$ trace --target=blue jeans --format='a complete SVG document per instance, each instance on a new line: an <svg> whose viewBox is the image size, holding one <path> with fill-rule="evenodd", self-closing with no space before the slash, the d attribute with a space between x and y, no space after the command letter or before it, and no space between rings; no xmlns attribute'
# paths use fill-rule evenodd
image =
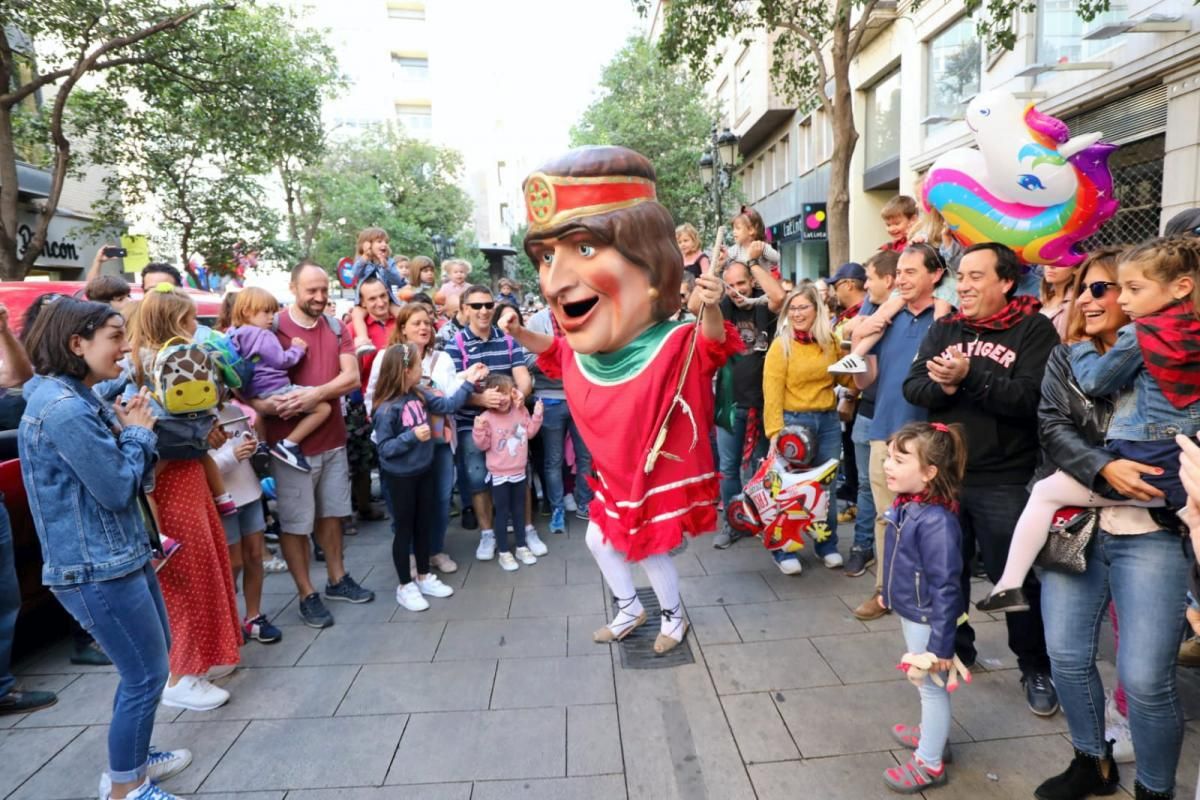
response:
<svg viewBox="0 0 1200 800"><path fill-rule="evenodd" d="M1173 792L1185 725L1176 686L1176 658L1183 624L1189 563L1181 550L1180 536L1161 531L1149 534L1114 536L1100 531L1087 560L1087 570L1081 576L1045 571L1042 578L1042 608L1052 673L1075 748L1096 757L1104 753L1105 693L1095 664L1099 633L1111 597L1120 611L1120 646L1117 652L1117 675L1127 694L1130 727L1137 758L1137 781L1154 792Z"/></svg>
<svg viewBox="0 0 1200 800"><path fill-rule="evenodd" d="M841 429L836 410L821 412L784 412L784 426L801 425L808 427L815 438L817 452L812 464L818 465L830 459L840 459L841 443ZM816 544L815 548L817 555L822 557L837 550L838 537L837 532L837 501L834 486L830 486L827 522L832 535L825 542Z"/></svg>
<svg viewBox="0 0 1200 800"><path fill-rule="evenodd" d="M872 420L859 414L855 421L851 435L855 450L858 478L857 515L854 526L854 546L873 553L876 510L870 484L870 446L869 431Z"/></svg>
<svg viewBox="0 0 1200 800"><path fill-rule="evenodd" d="M11 658L14 641L16 624L21 604L21 596L15 566L15 559L10 519L6 509L0 501L0 697L6 696L14 684L15 679L11 672Z"/></svg>
<svg viewBox="0 0 1200 800"><path fill-rule="evenodd" d="M586 479L591 472L591 455L572 417L566 401L555 403L545 402L541 435L544 454L544 474L548 499L554 509L564 509L563 469L565 437L568 433L572 437L576 460L576 476L574 496L578 508L586 508L592 500L593 492Z"/></svg>
<svg viewBox="0 0 1200 800"><path fill-rule="evenodd" d="M447 444L437 444L434 448L434 458L432 467L434 488L434 501L435 505L430 540L430 554L435 555L444 552L445 540L449 522L450 501L455 479L455 457L451 447Z"/></svg>
<svg viewBox="0 0 1200 800"><path fill-rule="evenodd" d="M945 687L938 687L928 675L919 689L921 700L921 735L915 753L926 763L936 768L941 763L951 726L951 698ZM901 617L901 626L907 652L915 654L925 653L928 649L928 643L932 630L930 626Z"/></svg>
<svg viewBox="0 0 1200 800"><path fill-rule="evenodd" d="M749 465L743 462L744 445L747 432L749 410L738 406L734 412L732 432L720 427L716 427L717 447L721 477L720 489L722 501L727 508L731 500L743 491L742 468L756 469L760 460L767 455L769 443L762 430L761 418L759 424L759 439Z"/></svg>
<svg viewBox="0 0 1200 800"><path fill-rule="evenodd" d="M158 581L148 562L143 568L120 578L51 589L59 602L100 645L116 667L120 677L114 701L113 717L108 732L109 772L114 782L139 782L145 775L155 714L168 675L169 625Z"/></svg>

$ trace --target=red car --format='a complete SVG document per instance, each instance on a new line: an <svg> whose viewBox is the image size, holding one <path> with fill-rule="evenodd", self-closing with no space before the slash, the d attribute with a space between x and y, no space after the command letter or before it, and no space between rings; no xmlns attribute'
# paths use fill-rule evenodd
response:
<svg viewBox="0 0 1200 800"><path fill-rule="evenodd" d="M0 488L11 520L15 560L22 599L17 635L17 652L25 651L62 634L66 629L66 616L41 582L42 558L35 530L29 511L17 456L17 430L0 431ZM85 283L80 281L28 281L24 282L0 282L0 302L7 306L11 328L19 335L26 310L41 295L54 293L83 298ZM187 292L196 300L198 322L210 326L214 324L219 313L222 299L219 295L188 288ZM131 298L140 299L143 293L139 285L131 285Z"/></svg>

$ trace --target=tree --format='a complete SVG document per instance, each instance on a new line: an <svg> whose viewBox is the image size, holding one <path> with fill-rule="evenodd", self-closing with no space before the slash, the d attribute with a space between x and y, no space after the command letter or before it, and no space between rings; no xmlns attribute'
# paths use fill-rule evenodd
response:
<svg viewBox="0 0 1200 800"><path fill-rule="evenodd" d="M698 164L709 136L714 114L705 102L703 85L690 77L680 68L663 64L656 56L653 48L641 35L630 38L604 69L600 83L601 94L585 111L570 133L570 146L593 145L620 145L634 150L649 158L656 170L658 199L679 223L690 222L705 231L709 228L713 211L709 194L700 180ZM719 216L724 220L726 208Z"/></svg>
<svg viewBox="0 0 1200 800"><path fill-rule="evenodd" d="M728 38L747 40L756 33L763 33L772 46L771 75L777 89L804 113L820 107L831 121L834 143L830 161L830 186L827 200L829 259L834 265L849 260L849 166L859 138L854 115L850 65L858 55L870 20L879 0L762 0L752 3L733 0L674 0L664 4L663 30L658 44L660 56L667 64L686 64L696 78L707 81L721 57L713 58L716 42ZM1034 0L966 0L967 11L975 16L978 33L988 47L1011 49L1015 42L1012 24L1017 13L1037 10ZM1079 14L1087 21L1109 8L1109 0L1079 0ZM651 0L631 0L637 10L645 16L652 8ZM914 0L911 8L918 8L923 0Z"/></svg>
<svg viewBox="0 0 1200 800"><path fill-rule="evenodd" d="M160 190L174 149L188 143L198 163L210 158L214 168L235 167L250 174L246 154L277 156L280 147L303 152L319 139L320 94L329 84L329 66L319 63L321 80L299 80L298 74L314 67L312 56L331 59L328 53L310 53L317 41L311 33L293 38L286 16L279 9L239 9L234 2L184 3L168 0L19 0L0 4L0 124L0 279L21 279L41 249L68 174L89 163L113 165L139 173L129 180ZM50 194L40 211L30 245L18 256L16 163L18 155L36 154L52 176ZM49 109L41 109L32 100L44 94L53 97ZM32 42L42 48L34 59ZM161 135L171 146L158 146ZM111 215L115 207L111 202L104 211Z"/></svg>
<svg viewBox="0 0 1200 800"><path fill-rule="evenodd" d="M392 129L376 129L330 148L329 156L320 164L297 173L294 215L288 225L303 236L298 249L330 268L342 257L354 256L358 231L375 225L388 231L393 252L409 255L428 254L432 252L431 234L451 235L459 242L458 255L478 265L483 263L468 226L473 210L470 199L457 183L463 160L456 151L407 137Z"/></svg>

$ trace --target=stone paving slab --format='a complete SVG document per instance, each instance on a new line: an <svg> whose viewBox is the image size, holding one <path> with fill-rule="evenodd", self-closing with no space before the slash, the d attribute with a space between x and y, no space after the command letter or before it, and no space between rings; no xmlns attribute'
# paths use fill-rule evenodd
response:
<svg viewBox="0 0 1200 800"><path fill-rule="evenodd" d="M623 765L617 709L615 704L605 705L567 706L567 773L571 776L603 775L622 771Z"/></svg>
<svg viewBox="0 0 1200 800"><path fill-rule="evenodd" d="M499 662L491 704L492 709L605 704L615 703L611 657L607 654L592 656L504 659Z"/></svg>
<svg viewBox="0 0 1200 800"><path fill-rule="evenodd" d="M275 668L295 666L321 632L302 624L277 624L284 637L279 641L269 645L256 642L249 643L240 650L241 661L239 666L250 668Z"/></svg>
<svg viewBox="0 0 1200 800"><path fill-rule="evenodd" d="M63 800L95 797L101 772L107 768L107 725L91 726L76 738L19 790L11 796L13 800ZM155 725L154 742L164 748L184 747L192 750L194 759L191 765L181 773L164 784L164 788L179 793L194 793L245 726L244 722L215 722L180 722Z"/></svg>
<svg viewBox="0 0 1200 800"><path fill-rule="evenodd" d="M395 623L407 623L411 622L424 623L459 620L503 619L508 617L513 591L511 587L456 589L456 593L449 598L441 599L430 599L430 609L418 613L410 612L391 601L396 610L390 620Z"/></svg>
<svg viewBox="0 0 1200 800"><path fill-rule="evenodd" d="M883 771L897 763L889 753L884 752L753 765L748 770L759 800L795 800L799 798L819 798L823 800L893 800L898 796L885 787L881 778ZM970 795L955 794L939 789L934 797L950 800L966 800Z"/></svg>
<svg viewBox="0 0 1200 800"><path fill-rule="evenodd" d="M0 796L7 796L32 777L86 729L80 726L9 730L0 732Z"/></svg>
<svg viewBox="0 0 1200 800"><path fill-rule="evenodd" d="M598 643L593 640L594 631L607 624L608 618L602 613L568 617L568 656L588 656L600 654L608 654L610 649L608 645Z"/></svg>
<svg viewBox="0 0 1200 800"><path fill-rule="evenodd" d="M594 584L551 586L528 586L516 587L513 591L512 604L508 616L512 618L533 617L545 617L549 613L566 616L603 613L605 606L605 594Z"/></svg>
<svg viewBox="0 0 1200 800"><path fill-rule="evenodd" d="M694 607L688 606L688 615L692 633L702 645L733 643L742 642L737 631L724 608L717 606L704 606Z"/></svg>
<svg viewBox="0 0 1200 800"><path fill-rule="evenodd" d="M978 674L961 695L956 694L952 703L952 713L955 720L975 740L1006 738L1064 732L1068 730L1065 715L1061 713L1049 718L1037 717L1030 712L1025 702L1024 692L1019 682L1020 674L1016 669Z"/></svg>
<svg viewBox="0 0 1200 800"><path fill-rule="evenodd" d="M312 666L336 664L351 664L390 663L432 660L445 628L445 623L437 622L406 624L373 623L363 624L339 623L330 628L324 629L299 662L299 666Z"/></svg>
<svg viewBox="0 0 1200 800"><path fill-rule="evenodd" d="M530 566L521 566L517 571L509 572L503 570L495 560L473 563L464 583L464 587L508 587L531 586L562 585L566 583L566 566L568 562L560 556L550 554L539 559L537 564Z"/></svg>
<svg viewBox="0 0 1200 800"><path fill-rule="evenodd" d="M287 793L287 800L470 800L472 789L472 783L442 783L438 784L404 785L373 788L349 788L314 790L294 790ZM204 800L202 796L196 800Z"/></svg>
<svg viewBox="0 0 1200 800"><path fill-rule="evenodd" d="M731 695L722 698L722 704L744 762L750 764L798 759L800 755L769 693Z"/></svg>
<svg viewBox="0 0 1200 800"><path fill-rule="evenodd" d="M342 718L269 720L251 722L203 784L202 790L228 792L262 789L324 788L383 784L392 758L409 718L406 714L367 718L350 717Z"/></svg>
<svg viewBox="0 0 1200 800"><path fill-rule="evenodd" d="M231 698L224 706L210 711L184 711L181 721L278 719L304 717L331 717L361 668L357 665L338 666L300 667L289 669L239 669L227 678L218 681L220 686L230 692Z"/></svg>
<svg viewBox="0 0 1200 800"><path fill-rule="evenodd" d="M565 778L541 780L489 781L475 783L471 800L621 800L627 797L624 779L619 775Z"/></svg>
<svg viewBox="0 0 1200 800"><path fill-rule="evenodd" d="M567 620L565 616L548 618L491 620L459 620L446 623L445 632L437 649L436 660L523 658L566 655Z"/></svg>
<svg viewBox="0 0 1200 800"><path fill-rule="evenodd" d="M113 699L120 677L114 672L83 674L58 693L58 702L54 705L26 716L15 728L106 724L111 720ZM171 722L182 713L182 709L159 706L155 716L156 723Z"/></svg>
<svg viewBox="0 0 1200 800"><path fill-rule="evenodd" d="M821 596L799 600L729 606L725 608L741 637L746 642L768 640L801 638L811 636L860 633L865 629L836 597Z"/></svg>
<svg viewBox="0 0 1200 800"><path fill-rule="evenodd" d="M704 655L718 694L729 694L743 692L756 692L841 684L839 679L809 639L790 639L776 641L704 646Z"/></svg>
<svg viewBox="0 0 1200 800"><path fill-rule="evenodd" d="M681 596L688 609L704 606L770 602L777 599L775 595L765 581L761 580L756 573L728 573L718 575L681 578L680 583Z"/></svg>
<svg viewBox="0 0 1200 800"><path fill-rule="evenodd" d="M337 716L355 716L459 710L480 710L488 708L495 678L496 661L484 660L439 663L435 664L417 663L398 665L384 664L363 666L337 710Z"/></svg>
<svg viewBox="0 0 1200 800"><path fill-rule="evenodd" d="M461 780L492 780L564 776L566 766L566 714L563 708L528 709L413 714L387 776L387 783L425 783Z"/></svg>

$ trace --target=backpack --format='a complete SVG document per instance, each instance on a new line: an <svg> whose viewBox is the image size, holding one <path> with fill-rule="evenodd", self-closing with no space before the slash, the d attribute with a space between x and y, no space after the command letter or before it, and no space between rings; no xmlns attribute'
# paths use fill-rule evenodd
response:
<svg viewBox="0 0 1200 800"><path fill-rule="evenodd" d="M184 415L212 409L218 405L220 393L214 374L214 365L207 348L179 337L174 337L162 345L155 357L152 380L155 399L169 415Z"/></svg>
<svg viewBox="0 0 1200 800"><path fill-rule="evenodd" d="M222 382L231 389L241 389L250 385L253 379L254 369L254 362L242 357L228 336L211 330L208 337L199 343L209 354L220 375Z"/></svg>

